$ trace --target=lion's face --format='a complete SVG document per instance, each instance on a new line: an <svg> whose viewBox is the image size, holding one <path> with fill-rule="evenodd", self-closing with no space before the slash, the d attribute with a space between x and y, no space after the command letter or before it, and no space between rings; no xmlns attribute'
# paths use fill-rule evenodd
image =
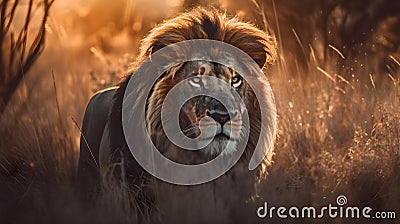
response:
<svg viewBox="0 0 400 224"><path fill-rule="evenodd" d="M208 141L213 138L211 143L203 149L205 153L215 155L220 153L229 154L233 152L244 131L242 128L242 114L244 110L239 102L231 99L231 106L227 108L220 101L210 96L197 96L187 101L182 108L180 116L181 128L184 134L192 138L200 136L198 140L200 144L204 141ZM198 92L205 89L213 92L223 98L229 100L230 91L236 91L242 99L244 98L246 86L245 82L239 74L235 73L234 69L216 63L200 61L186 63L176 75L179 80L188 78L185 87L186 94L190 94ZM208 76L216 77L219 80L207 79ZM200 120L207 116L211 119L204 119L204 122L200 123ZM225 82L231 86L229 90L223 82Z"/></svg>
<svg viewBox="0 0 400 224"><path fill-rule="evenodd" d="M183 86L181 99L176 99L177 106L182 99L189 99L183 105L180 111L179 119L181 131L189 138L196 138L199 145L204 145L205 142L211 142L206 146L200 150L207 155L215 156L221 153L227 155L234 152L239 141L244 137L244 133L251 130L245 130L242 119L245 112L244 106L252 102L248 98L250 89L245 80L232 68L212 62L204 61L191 61L179 66L169 74L159 80L155 87L149 102L148 116L148 127L154 130L148 130L152 133L160 131L160 126L153 123L159 124L160 120L153 116L159 116L159 105L164 97L172 87L183 80L187 80ZM187 97L202 91L210 91L229 102L221 102L213 97L204 95L195 96L191 98ZM236 100L231 96L234 90L241 99ZM245 105L240 104L242 99ZM210 79L210 77L214 77L219 79Z"/></svg>

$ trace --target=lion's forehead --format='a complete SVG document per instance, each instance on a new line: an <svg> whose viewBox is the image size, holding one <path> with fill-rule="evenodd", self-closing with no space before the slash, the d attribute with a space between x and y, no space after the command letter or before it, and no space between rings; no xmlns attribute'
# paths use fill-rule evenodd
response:
<svg viewBox="0 0 400 224"><path fill-rule="evenodd" d="M238 65L239 60L237 56L234 55L230 52L226 51L223 49L211 49L209 53L209 54L203 52L203 54L198 53L200 54L193 53L193 56L192 61L205 62L212 62L217 60L218 61L228 67L232 67Z"/></svg>
<svg viewBox="0 0 400 224"><path fill-rule="evenodd" d="M203 75L216 77L222 79L226 81L233 77L234 73L236 67L234 62L223 65L221 64L209 61L202 60L200 61L195 61L187 62L184 66L185 74L184 72L184 77L203 76Z"/></svg>

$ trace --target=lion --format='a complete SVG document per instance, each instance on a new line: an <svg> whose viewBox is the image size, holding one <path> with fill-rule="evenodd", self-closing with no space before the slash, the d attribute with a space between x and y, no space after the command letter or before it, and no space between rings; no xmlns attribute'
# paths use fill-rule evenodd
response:
<svg viewBox="0 0 400 224"><path fill-rule="evenodd" d="M274 36L259 29L253 24L242 21L235 17L231 18L217 9L198 7L164 22L152 29L148 35L142 40L137 60L118 86L98 92L90 100L87 106L83 120L78 171L79 180L89 189L96 187L113 164L122 162L123 166L119 169L112 170L124 176L130 185L141 186L148 181L149 175L136 161L127 145L122 124L122 107L125 91L132 76L139 67L156 52L165 47L185 40L204 39L220 41L231 45L246 53L257 64L259 69L265 72L265 68L274 63L277 53L277 44ZM180 128L188 137L193 138L199 136L199 119L209 117L207 127L213 124L216 128L213 132L206 128L202 130L205 138L212 139L211 143L198 153L182 149L171 143L161 127L160 109L167 93L178 83L184 79L188 79L187 91L193 91L201 86L208 87L203 77L216 77L228 83L238 94L242 99L249 114L250 127L248 140L245 150L238 163L226 175L231 175L233 181L236 171L245 169L260 137L261 121L260 99L256 98L253 90L242 76L232 67L204 60L185 62L172 67L163 74L152 88L146 104L146 123L150 137L156 147L162 154L170 159L183 164L197 164L209 161L221 153L228 155L235 151L236 143L243 133L238 129L242 124L242 116L243 110L235 108L227 108L219 101L207 96L197 96L187 101L183 106L179 116ZM257 172L251 172L251 178L255 180L264 172L267 165L271 164L274 148L270 147L264 151L266 155L262 164L257 168ZM276 131L271 123L266 125L270 128L268 141L274 141ZM263 91L267 90L260 82L257 87Z"/></svg>

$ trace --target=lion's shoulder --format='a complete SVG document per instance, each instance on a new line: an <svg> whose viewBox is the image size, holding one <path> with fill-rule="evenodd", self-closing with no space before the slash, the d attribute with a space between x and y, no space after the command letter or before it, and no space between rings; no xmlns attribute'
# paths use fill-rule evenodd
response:
<svg viewBox="0 0 400 224"><path fill-rule="evenodd" d="M113 95L118 87L112 87L97 92L93 95L89 101L85 111L83 126L83 129L88 128L92 125L96 126L97 128L102 125L104 126L107 119L108 119L108 115L111 107ZM98 122L93 122L93 121L97 121Z"/></svg>
<svg viewBox="0 0 400 224"><path fill-rule="evenodd" d="M101 140L103 136L104 129L108 120L108 116L112 103L112 99L117 87L113 87L111 88L105 89L95 93L90 99L86 108L83 120L81 137L80 146L80 158L78 168L78 175L81 182L86 182L90 185L90 178L94 179L94 180L98 179L99 157L99 151Z"/></svg>
<svg viewBox="0 0 400 224"><path fill-rule="evenodd" d="M118 87L116 86L108 88L107 88L96 92L91 98L89 102L89 104L90 106L90 103L99 104L101 104L110 103L113 95Z"/></svg>

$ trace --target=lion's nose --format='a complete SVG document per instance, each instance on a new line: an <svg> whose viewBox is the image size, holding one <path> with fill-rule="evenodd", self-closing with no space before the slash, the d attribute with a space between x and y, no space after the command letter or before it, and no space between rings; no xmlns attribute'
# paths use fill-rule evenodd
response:
<svg viewBox="0 0 400 224"><path fill-rule="evenodd" d="M230 118L229 113L225 112L215 111L207 111L207 115L211 117L216 121L220 123L222 127L228 120L229 122ZM236 113L232 114L232 117L235 117L236 115Z"/></svg>

